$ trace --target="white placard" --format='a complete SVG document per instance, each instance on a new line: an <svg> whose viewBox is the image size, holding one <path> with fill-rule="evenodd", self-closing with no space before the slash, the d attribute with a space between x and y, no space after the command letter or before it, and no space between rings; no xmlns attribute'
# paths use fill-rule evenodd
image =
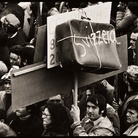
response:
<svg viewBox="0 0 138 138"><path fill-rule="evenodd" d="M81 19L82 11L83 10L77 10L69 12L68 12L55 15L51 16L50 15L47 19L47 68L52 68L59 65L59 50L57 46L56 48L55 39L55 30L56 26L67 21L71 19ZM112 2L104 2L106 3L101 3L98 5L90 6L83 9L84 12L85 10L86 16L90 18L92 22L103 23L110 23L111 6Z"/></svg>

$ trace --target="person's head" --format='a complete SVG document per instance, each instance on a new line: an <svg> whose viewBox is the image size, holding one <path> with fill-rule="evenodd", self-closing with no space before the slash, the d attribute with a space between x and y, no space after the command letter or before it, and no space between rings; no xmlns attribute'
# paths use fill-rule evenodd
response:
<svg viewBox="0 0 138 138"><path fill-rule="evenodd" d="M126 72L123 73L124 78L123 78L125 83L129 86L130 86L131 89L135 91L138 90L138 66L136 65L130 65L129 67L128 65Z"/></svg>
<svg viewBox="0 0 138 138"><path fill-rule="evenodd" d="M53 130L58 132L62 132L63 133L62 131L64 130L65 131L67 130L69 123L69 119L65 106L64 106L61 104L57 104L49 103L42 107L42 114L43 124L44 128L49 128Z"/></svg>
<svg viewBox="0 0 138 138"><path fill-rule="evenodd" d="M11 77L9 72L5 74L1 77L2 82L3 80L4 86L4 90L5 90L7 94L11 94Z"/></svg>
<svg viewBox="0 0 138 138"><path fill-rule="evenodd" d="M15 45L10 48L10 52L11 52L19 56L20 56L20 66L24 66L28 65L33 64L34 54L35 51L34 46L26 43L27 44L23 46L21 45Z"/></svg>
<svg viewBox="0 0 138 138"><path fill-rule="evenodd" d="M136 49L136 42L138 37L138 33L136 33L132 32L130 36L130 41L131 49Z"/></svg>
<svg viewBox="0 0 138 138"><path fill-rule="evenodd" d="M50 103L55 103L58 104L56 103L63 104L63 100L61 95L59 94L54 96L53 96L49 98L47 102Z"/></svg>
<svg viewBox="0 0 138 138"><path fill-rule="evenodd" d="M107 105L106 100L102 95L98 94L95 94L89 97L88 98L86 101L86 115L92 120L97 120L99 117L107 115L106 114L106 103Z"/></svg>
<svg viewBox="0 0 138 138"><path fill-rule="evenodd" d="M21 59L20 55L18 55L12 52L10 52L10 61L11 65L13 65L20 66L21 64Z"/></svg>
<svg viewBox="0 0 138 138"><path fill-rule="evenodd" d="M51 115L47 106L45 106L44 108L43 106L42 113L43 124L44 128L48 128L46 127L49 126L51 124L52 120L51 119Z"/></svg>
<svg viewBox="0 0 138 138"><path fill-rule="evenodd" d="M7 15L1 18L2 26L4 28L8 35L12 35L16 33L17 32L20 25L20 22L18 18L13 14L7 14Z"/></svg>
<svg viewBox="0 0 138 138"><path fill-rule="evenodd" d="M86 90L86 100L92 93L90 88L89 88L87 89Z"/></svg>
<svg viewBox="0 0 138 138"><path fill-rule="evenodd" d="M126 115L126 119L127 123L134 124L138 122L138 99L133 99L135 100L132 100L128 103Z"/></svg>
<svg viewBox="0 0 138 138"><path fill-rule="evenodd" d="M0 60L0 77L1 77L6 73L8 72L8 69L5 63L4 62Z"/></svg>
<svg viewBox="0 0 138 138"><path fill-rule="evenodd" d="M16 116L21 117L25 117L29 115L31 115L32 111L33 113L34 105L30 105L28 106L22 107L18 109L16 109Z"/></svg>
<svg viewBox="0 0 138 138"><path fill-rule="evenodd" d="M26 107L22 107L16 110L16 116L21 117L23 117L29 114L29 112L28 112Z"/></svg>
<svg viewBox="0 0 138 138"><path fill-rule="evenodd" d="M127 3L128 2L123 1L125 2L119 1L118 5L117 6L118 10L120 11L124 11L126 9Z"/></svg>

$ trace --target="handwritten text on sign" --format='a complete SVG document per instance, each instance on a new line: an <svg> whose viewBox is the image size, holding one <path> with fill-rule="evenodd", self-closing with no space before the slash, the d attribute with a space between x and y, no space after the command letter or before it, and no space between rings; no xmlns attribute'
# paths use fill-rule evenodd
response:
<svg viewBox="0 0 138 138"><path fill-rule="evenodd" d="M81 16L82 14L80 10L76 10L76 11L67 12L67 13L58 14L53 16L49 16L47 19L47 52L47 68L51 68L59 65L59 57L58 59L59 54L59 50L55 43L55 30L56 26L67 21L71 19L81 19ZM112 2L106 2L99 5L90 6L86 8L82 9L86 12L86 15L93 21L91 22L104 23L110 23L111 4L111 3Z"/></svg>
<svg viewBox="0 0 138 138"><path fill-rule="evenodd" d="M73 39L74 37L73 41L74 39L74 44L77 46L81 46L83 49L83 51L81 55L80 56L80 57L84 57L87 53L85 52L87 51L85 47L86 46L90 48L92 46L96 46L100 44L102 42L106 44L115 43L116 43L116 38L115 31L113 30L109 31L104 30L100 31L96 31L96 33L92 33L86 37L82 39L81 44L79 41L79 44L76 40L78 37L77 38L74 33Z"/></svg>

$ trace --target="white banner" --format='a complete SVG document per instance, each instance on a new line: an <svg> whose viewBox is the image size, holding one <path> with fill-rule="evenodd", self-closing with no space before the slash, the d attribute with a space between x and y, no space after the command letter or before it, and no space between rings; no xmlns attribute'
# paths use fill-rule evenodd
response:
<svg viewBox="0 0 138 138"><path fill-rule="evenodd" d="M56 26L67 21L71 19L81 19L81 15L86 15L83 13L86 13L87 17L91 19L92 22L103 23L110 23L111 6L112 2L107 2L103 3L98 4L100 5L95 5L87 7L82 10L83 9L80 9L73 11L59 14L51 16L50 15L47 19L47 68L51 68L59 65L59 50L57 46L56 48L55 37L55 30Z"/></svg>

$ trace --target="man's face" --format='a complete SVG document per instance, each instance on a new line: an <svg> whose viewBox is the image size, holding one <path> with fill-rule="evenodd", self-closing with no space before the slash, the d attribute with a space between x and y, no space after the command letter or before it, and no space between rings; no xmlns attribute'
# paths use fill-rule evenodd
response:
<svg viewBox="0 0 138 138"><path fill-rule="evenodd" d="M53 103L57 103L62 104L63 103L61 95L55 95L57 96L50 97L48 101L48 102Z"/></svg>
<svg viewBox="0 0 138 138"><path fill-rule="evenodd" d="M136 110L132 109L127 109L126 118L127 123L133 124L134 123L138 122L138 112Z"/></svg>
<svg viewBox="0 0 138 138"><path fill-rule="evenodd" d="M27 107L23 107L16 110L16 115L19 117L23 117L27 115L28 113L27 109L25 108Z"/></svg>
<svg viewBox="0 0 138 138"><path fill-rule="evenodd" d="M20 66L21 62L21 57L20 56L16 54L11 52L10 55L10 62L12 65L16 65Z"/></svg>
<svg viewBox="0 0 138 138"><path fill-rule="evenodd" d="M131 49L136 49L136 43L138 35L137 33L132 33L130 37L130 43L132 47Z"/></svg>
<svg viewBox="0 0 138 138"><path fill-rule="evenodd" d="M88 89L86 91L86 97L87 95L86 99L91 95L91 91L92 90Z"/></svg>
<svg viewBox="0 0 138 138"><path fill-rule="evenodd" d="M94 121L95 120L96 120L103 115L101 114L99 114L99 107L90 102L87 103L86 113L89 118Z"/></svg>
<svg viewBox="0 0 138 138"><path fill-rule="evenodd" d="M11 94L11 81L10 80L6 80L4 83L4 88L7 94Z"/></svg>

